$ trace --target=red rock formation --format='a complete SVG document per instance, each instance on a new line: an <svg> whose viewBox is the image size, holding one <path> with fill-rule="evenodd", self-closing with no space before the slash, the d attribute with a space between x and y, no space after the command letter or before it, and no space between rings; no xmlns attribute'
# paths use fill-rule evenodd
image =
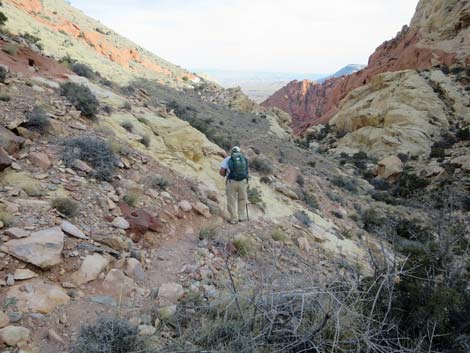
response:
<svg viewBox="0 0 470 353"><path fill-rule="evenodd" d="M437 65L444 65L448 66L458 63L470 66L470 51L467 44L462 46L464 36L468 36L470 21L470 4L463 2L456 2L451 9L439 6L443 0L436 0L426 1L422 0L418 5L417 11L411 23L411 30L406 25L395 38L380 45L369 59L368 67L353 74L339 78L333 78L321 84L308 81L293 81L269 97L262 105L266 107L277 107L292 115L292 126L295 133L300 134L313 125L328 122L337 111L340 101L351 91L356 88L369 83L371 77L381 73L410 69L422 70L431 68ZM433 28L434 22L440 22L446 24L438 28ZM430 16L436 8L440 11L435 17Z"/></svg>

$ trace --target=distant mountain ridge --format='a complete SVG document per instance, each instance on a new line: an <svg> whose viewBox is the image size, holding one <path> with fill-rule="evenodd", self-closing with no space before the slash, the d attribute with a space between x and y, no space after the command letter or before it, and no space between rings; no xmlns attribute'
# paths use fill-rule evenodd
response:
<svg viewBox="0 0 470 353"><path fill-rule="evenodd" d="M336 77L340 77L354 73L361 70L367 66L368 65L358 64L349 64L339 70L333 74L323 78L319 80L316 81L320 83L321 83L325 81L330 78Z"/></svg>

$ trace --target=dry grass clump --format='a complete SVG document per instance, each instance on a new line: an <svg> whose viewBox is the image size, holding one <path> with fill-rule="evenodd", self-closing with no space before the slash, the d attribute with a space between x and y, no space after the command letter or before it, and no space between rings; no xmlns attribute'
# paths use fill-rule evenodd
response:
<svg viewBox="0 0 470 353"><path fill-rule="evenodd" d="M79 205L78 203L66 197L59 197L61 198L56 198L52 200L52 207L54 208L60 213L68 217L72 217L76 215L78 213Z"/></svg>

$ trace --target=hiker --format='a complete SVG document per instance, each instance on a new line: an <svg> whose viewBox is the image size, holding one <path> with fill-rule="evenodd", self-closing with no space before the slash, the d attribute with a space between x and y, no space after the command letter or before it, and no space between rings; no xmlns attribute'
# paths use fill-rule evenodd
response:
<svg viewBox="0 0 470 353"><path fill-rule="evenodd" d="M226 186L227 206L230 217L229 223L234 224L248 220L247 204L248 174L248 160L241 152L240 147L236 146L231 149L231 155L225 158L221 165L219 173L221 176L226 177Z"/></svg>

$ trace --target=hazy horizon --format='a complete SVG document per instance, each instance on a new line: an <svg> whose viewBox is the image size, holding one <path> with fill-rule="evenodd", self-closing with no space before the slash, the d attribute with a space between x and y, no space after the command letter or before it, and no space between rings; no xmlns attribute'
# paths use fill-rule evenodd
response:
<svg viewBox="0 0 470 353"><path fill-rule="evenodd" d="M71 0L72 5L140 45L167 60L188 69L201 68L208 70L278 73L331 73L349 64L367 63L369 55L384 41L391 39L406 24L410 22L418 0L331 0L327 1L307 0L293 0L288 2L277 0L155 0L103 0L98 3L91 0Z"/></svg>

